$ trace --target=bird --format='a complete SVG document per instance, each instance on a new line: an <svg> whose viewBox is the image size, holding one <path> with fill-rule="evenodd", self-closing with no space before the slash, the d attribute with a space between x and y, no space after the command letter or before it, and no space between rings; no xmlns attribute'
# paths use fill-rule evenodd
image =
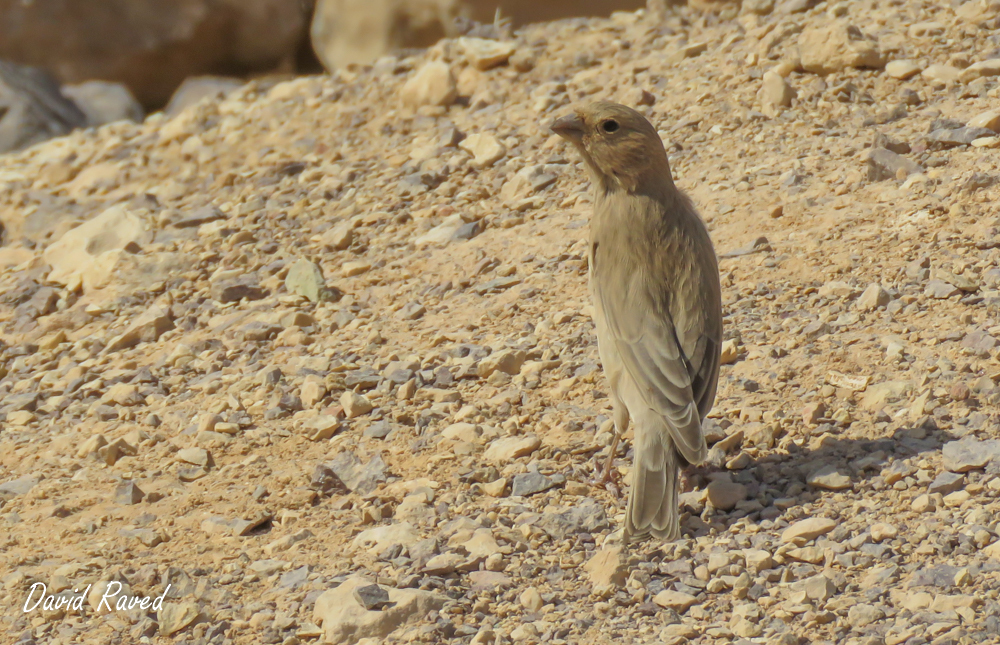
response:
<svg viewBox="0 0 1000 645"><path fill-rule="evenodd" d="M703 462L709 452L701 425L715 403L723 328L718 262L709 231L690 199L674 183L666 151L656 129L642 114L624 105L600 101L579 108L551 123L551 131L570 142L582 156L591 184L593 203L588 252L589 280L600 359L610 388L615 434L603 476L607 480L619 441L631 421L635 426L633 446L634 462L623 535L625 543L651 537L672 542L680 537L679 503L680 469Z"/></svg>

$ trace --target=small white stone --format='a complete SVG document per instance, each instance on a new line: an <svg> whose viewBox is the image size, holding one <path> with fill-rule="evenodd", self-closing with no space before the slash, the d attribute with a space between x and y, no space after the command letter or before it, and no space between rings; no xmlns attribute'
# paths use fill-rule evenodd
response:
<svg viewBox="0 0 1000 645"><path fill-rule="evenodd" d="M416 72L404 85L401 90L401 97L404 104L414 108L425 106L440 106L445 107L451 105L457 97L456 81L449 65L441 61L433 61L427 63Z"/></svg>
<svg viewBox="0 0 1000 645"><path fill-rule="evenodd" d="M371 412L374 407L372 403L364 396L352 391L346 391L341 395L340 402L345 414L346 418L351 419Z"/></svg>
<svg viewBox="0 0 1000 645"><path fill-rule="evenodd" d="M900 80L905 80L919 73L922 68L911 60L896 60L888 63L885 68L887 75Z"/></svg>
<svg viewBox="0 0 1000 645"><path fill-rule="evenodd" d="M491 166L505 156L507 151L505 146L491 134L487 133L478 133L469 136L460 143L459 147L468 152L473 156L472 166L479 168L483 168Z"/></svg>

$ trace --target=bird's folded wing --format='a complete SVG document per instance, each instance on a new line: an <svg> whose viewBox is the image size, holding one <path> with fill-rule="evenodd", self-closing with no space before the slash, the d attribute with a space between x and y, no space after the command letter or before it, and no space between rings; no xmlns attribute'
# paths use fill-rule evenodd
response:
<svg viewBox="0 0 1000 645"><path fill-rule="evenodd" d="M599 277L595 282L595 295L604 316L609 338L620 357L626 371L637 387L644 403L667 421L668 430L680 453L690 462L697 463L703 460L707 451L701 431L701 419L711 406L718 372L718 342L698 330L704 319L694 311L681 322L691 328L677 330L670 314L644 288L637 278L633 277L613 288Z"/></svg>

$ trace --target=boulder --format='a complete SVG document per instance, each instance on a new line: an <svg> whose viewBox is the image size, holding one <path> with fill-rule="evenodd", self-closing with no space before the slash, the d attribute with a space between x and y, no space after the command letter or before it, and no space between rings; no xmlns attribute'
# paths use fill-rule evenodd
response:
<svg viewBox="0 0 1000 645"><path fill-rule="evenodd" d="M96 79L125 83L146 108L163 106L176 87L189 76L217 73L247 73L272 71L295 58L305 38L312 1L277 0L64 0L55 3L0 0L0 57L48 69L62 83L76 83Z"/></svg>
<svg viewBox="0 0 1000 645"><path fill-rule="evenodd" d="M807 71L823 75L849 68L884 68L885 60L879 49L876 41L855 26L840 22L803 30L798 41L802 67Z"/></svg>
<svg viewBox="0 0 1000 645"><path fill-rule="evenodd" d="M234 91L239 89L244 85L244 81L236 78L213 76L188 77L174 92L163 111L169 118L178 114L188 107L197 103L206 97L222 98Z"/></svg>
<svg viewBox="0 0 1000 645"><path fill-rule="evenodd" d="M86 124L87 117L75 104L61 93L57 83L47 74L41 70L0 60L0 154L25 148L53 137L63 135L75 128ZM0 42L2 38L3 27L0 23Z"/></svg>
<svg viewBox="0 0 1000 645"><path fill-rule="evenodd" d="M89 81L81 84L64 86L61 90L63 95L73 101L86 116L86 125L95 127L114 122L125 120L140 122L144 119L144 110L126 86L120 83L101 81Z"/></svg>
<svg viewBox="0 0 1000 645"><path fill-rule="evenodd" d="M44 251L43 258L52 268L47 280L76 289L81 286L87 291L102 287L113 274L122 256L149 242L153 238L148 226L141 214L131 210L122 203L109 208L90 220L68 231Z"/></svg>
<svg viewBox="0 0 1000 645"><path fill-rule="evenodd" d="M326 69L331 70L353 64L368 64L393 51L401 49L427 47L446 37L456 37L463 33L462 25L468 25L469 19L484 23L493 23L497 11L515 25L554 20L577 16L608 16L614 11L634 10L645 6L645 0L549 0L542 2L535 0L318 0L311 27L311 38L314 51Z"/></svg>
<svg viewBox="0 0 1000 645"><path fill-rule="evenodd" d="M420 621L433 611L440 610L449 599L445 596L428 591L413 589L386 589L388 600L381 609L366 609L358 599L354 592L371 587L371 582L361 577L353 576L336 587L325 592L316 599L313 615L314 622L323 628L326 644L353 645L363 639L382 639L406 624Z"/></svg>

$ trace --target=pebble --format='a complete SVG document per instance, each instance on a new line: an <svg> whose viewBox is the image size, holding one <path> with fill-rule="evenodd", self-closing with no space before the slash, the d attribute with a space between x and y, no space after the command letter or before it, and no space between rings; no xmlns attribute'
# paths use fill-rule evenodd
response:
<svg viewBox="0 0 1000 645"><path fill-rule="evenodd" d="M584 569L587 574L596 595L602 595L600 590L619 588L625 585L629 572L623 553L622 547L618 545L605 547L595 552L585 565Z"/></svg>
<svg viewBox="0 0 1000 645"><path fill-rule="evenodd" d="M171 315L166 309L154 305L138 316L129 326L124 333L112 339L105 349L108 353L120 351L134 347L144 342L149 343L155 342L165 333L175 328Z"/></svg>
<svg viewBox="0 0 1000 645"><path fill-rule="evenodd" d="M868 177L869 181L901 180L913 174L921 173L923 169L919 164L897 153L881 147L873 147L867 155Z"/></svg>
<svg viewBox="0 0 1000 645"><path fill-rule="evenodd" d="M477 367L477 374L482 378L488 378L495 372L499 371L511 375L515 375L519 373L527 355L524 351L504 350L490 355L482 360Z"/></svg>
<svg viewBox="0 0 1000 645"><path fill-rule="evenodd" d="M924 292L926 296L935 299L947 299L960 293L959 289L953 285L938 279L933 279L928 282L925 288Z"/></svg>
<svg viewBox="0 0 1000 645"><path fill-rule="evenodd" d="M797 539L809 541L828 533L837 527L837 522L831 519L818 517L801 520L793 524L783 531L781 537L782 542L791 542Z"/></svg>
<svg viewBox="0 0 1000 645"><path fill-rule="evenodd" d="M191 447L179 450L176 454L177 460L190 464L202 467L207 469L212 463L211 454L206 450L202 448Z"/></svg>
<svg viewBox="0 0 1000 645"><path fill-rule="evenodd" d="M457 40L458 47L462 49L469 63L481 71L485 71L507 63L516 50L515 44L508 42L504 42L480 38L462 37Z"/></svg>
<svg viewBox="0 0 1000 645"><path fill-rule="evenodd" d="M550 166L534 165L522 169L516 173L504 184L500 194L503 199L509 202L515 203L536 193L555 183L557 177Z"/></svg>
<svg viewBox="0 0 1000 645"><path fill-rule="evenodd" d="M926 136L927 141L931 142L940 146L950 147L955 146L966 146L978 139L990 137L994 135L994 131L986 128L962 127L957 128L943 128L935 130L930 133Z"/></svg>
<svg viewBox="0 0 1000 645"><path fill-rule="evenodd" d="M721 349L720 364L725 365L729 365L735 363L739 357L739 348L738 343L734 340L730 339L723 342Z"/></svg>
<svg viewBox="0 0 1000 645"><path fill-rule="evenodd" d="M993 59L990 59L974 63L959 72L959 79L964 83L969 83L977 79L1000 76L1000 61Z"/></svg>
<svg viewBox="0 0 1000 645"><path fill-rule="evenodd" d="M802 588L805 593L806 597L821 604L837 594L837 588L833 581L825 575L819 574L806 579L802 583Z"/></svg>
<svg viewBox="0 0 1000 645"><path fill-rule="evenodd" d="M991 110L977 115L968 121L967 127L974 129L988 129L1000 134L1000 110Z"/></svg>
<svg viewBox="0 0 1000 645"><path fill-rule="evenodd" d="M535 587L529 587L519 596L519 601L524 608L531 612L536 612L540 611L544 604L541 596Z"/></svg>
<svg viewBox="0 0 1000 645"><path fill-rule="evenodd" d="M514 475L511 489L511 495L516 496L526 496L545 491L557 485L556 480L545 476L537 472L530 472Z"/></svg>
<svg viewBox="0 0 1000 645"><path fill-rule="evenodd" d="M43 251L42 257L52 269L46 278L51 282L74 287L80 286L87 292L105 286L112 276L116 261L127 248L140 247L152 240L152 233L143 218L125 204L119 204L104 210L84 223L69 230Z"/></svg>
<svg viewBox="0 0 1000 645"><path fill-rule="evenodd" d="M424 106L431 106L446 107L454 103L458 96L456 81L449 65L441 61L431 61L423 65L402 87L400 94L403 104L413 108Z"/></svg>
<svg viewBox="0 0 1000 645"><path fill-rule="evenodd" d="M971 494L967 491L963 490L959 490L945 495L943 499L945 505L949 507L958 507L963 505L971 498Z"/></svg>
<svg viewBox="0 0 1000 645"><path fill-rule="evenodd" d="M708 498L712 505L719 510L728 511L733 509L740 502L746 499L748 491L746 486L742 484L726 481L714 481L708 485L707 490Z"/></svg>
<svg viewBox="0 0 1000 645"><path fill-rule="evenodd" d="M515 437L505 437L493 441L482 456L486 461L496 463L505 463L531 454L541 446L541 440L536 436L530 435Z"/></svg>
<svg viewBox="0 0 1000 645"><path fill-rule="evenodd" d="M748 12L759 15L766 15L771 13L774 8L774 0L744 0L741 6L742 10Z"/></svg>
<svg viewBox="0 0 1000 645"><path fill-rule="evenodd" d="M330 461L325 464L350 491L364 495L373 491L382 482L386 481L386 465L380 454L376 454L363 460L352 452L346 450L339 453Z"/></svg>
<svg viewBox="0 0 1000 645"><path fill-rule="evenodd" d="M774 567L774 563L772 555L767 551L756 549L744 550L744 557L747 567L756 574Z"/></svg>
<svg viewBox="0 0 1000 645"><path fill-rule="evenodd" d="M914 512L923 513L934 510L937 506L931 495L923 494L916 497L911 503L911 507Z"/></svg>
<svg viewBox="0 0 1000 645"><path fill-rule="evenodd" d="M781 108L786 108L791 106L796 93L784 77L772 71L763 73L761 88L757 95L761 104L763 113L768 116L775 116L779 113Z"/></svg>
<svg viewBox="0 0 1000 645"><path fill-rule="evenodd" d="M802 67L807 71L819 74L827 74L851 67L860 68L883 68L885 62L874 39L864 34L858 27L837 22L827 26L804 29L799 36L798 41Z"/></svg>
<svg viewBox="0 0 1000 645"><path fill-rule="evenodd" d="M885 71L891 77L901 80L906 80L920 73L923 68L912 60L895 60L886 64Z"/></svg>
<svg viewBox="0 0 1000 645"><path fill-rule="evenodd" d="M291 293L302 296L314 303L326 300L335 300L334 291L326 287L320 267L312 262L300 258L291 265L284 283L287 290Z"/></svg>
<svg viewBox="0 0 1000 645"><path fill-rule="evenodd" d="M933 494L937 493L945 495L960 489L964 486L964 475L948 472L942 472L929 484L927 489L928 493Z"/></svg>
<svg viewBox="0 0 1000 645"><path fill-rule="evenodd" d="M856 604L848 609L847 620L848 624L856 629L865 627L884 617L884 612L873 605L867 604Z"/></svg>
<svg viewBox="0 0 1000 645"><path fill-rule="evenodd" d="M349 261L343 263L341 266L341 273L343 277L352 277L364 274L371 269L371 264L365 261Z"/></svg>
<svg viewBox="0 0 1000 645"><path fill-rule="evenodd" d="M351 419L370 413L374 409L374 405L364 396L352 391L345 391L340 398L340 403L344 411L346 418Z"/></svg>
<svg viewBox="0 0 1000 645"><path fill-rule="evenodd" d="M30 424L36 420L36 415L30 411L24 410L12 412L7 415L7 422L14 426L18 426L22 427Z"/></svg>
<svg viewBox="0 0 1000 645"><path fill-rule="evenodd" d="M325 384L317 377L307 377L302 386L299 393L299 397L304 408L313 408L323 400L327 393Z"/></svg>
<svg viewBox="0 0 1000 645"><path fill-rule="evenodd" d="M324 441L329 439L335 435L342 427L338 419L330 415L321 415L307 421L303 425L303 430L306 437L311 441Z"/></svg>
<svg viewBox="0 0 1000 645"><path fill-rule="evenodd" d="M455 239L459 232L466 224L464 220L460 215L456 214L448 217L439 224L426 233L415 238L413 243L417 246L423 246L431 244L442 244Z"/></svg>
<svg viewBox="0 0 1000 645"><path fill-rule="evenodd" d="M898 530L897 527L891 524L883 523L876 523L871 526L869 530L873 541L878 542L895 539L898 534Z"/></svg>
<svg viewBox="0 0 1000 645"><path fill-rule="evenodd" d="M441 431L441 435L446 438L457 441L465 441L471 443L477 443L484 432L480 426L470 423L456 423L448 426Z"/></svg>
<svg viewBox="0 0 1000 645"><path fill-rule="evenodd" d="M507 155L507 148L495 137L488 133L478 133L467 136L458 146L473 156L472 165L477 168L488 168Z"/></svg>
<svg viewBox="0 0 1000 645"><path fill-rule="evenodd" d="M164 603L162 608L158 611L156 616L159 627L159 635L168 637L180 632L196 621L200 615L198 605L192 602L185 602L181 603Z"/></svg>
<svg viewBox="0 0 1000 645"><path fill-rule="evenodd" d="M344 222L336 225L322 234L322 239L324 244L334 250L345 250L349 248L354 240L354 226L353 222Z"/></svg>
<svg viewBox="0 0 1000 645"><path fill-rule="evenodd" d="M824 465L807 477L807 482L809 485L828 490L842 490L850 488L852 485L850 477L835 466L831 465Z"/></svg>
<svg viewBox="0 0 1000 645"><path fill-rule="evenodd" d="M509 481L505 478L500 478L495 481L483 484L483 489L484 493L492 497L502 497L507 494Z"/></svg>
<svg viewBox="0 0 1000 645"><path fill-rule="evenodd" d="M863 311L871 311L886 306L891 300L890 294L877 283L871 283L865 290L857 300L857 307Z"/></svg>
<svg viewBox="0 0 1000 645"><path fill-rule="evenodd" d="M806 405L803 410L802 417L805 423L811 425L815 425L819 424L826 414L827 410L824 402L818 401Z"/></svg>
<svg viewBox="0 0 1000 645"><path fill-rule="evenodd" d="M376 555L397 544L408 547L414 545L420 540L420 536L413 525L407 522L399 522L361 531L352 541L353 547L364 549Z"/></svg>
<svg viewBox="0 0 1000 645"><path fill-rule="evenodd" d="M501 553L501 548L496 541L491 530L487 528L475 530L472 537L461 545L472 559L487 559L493 556Z"/></svg>
<svg viewBox="0 0 1000 645"><path fill-rule="evenodd" d="M372 586L369 580L353 575L335 588L325 591L316 599L312 615L314 623L322 627L325 641L331 643L355 643L365 639L382 639L406 624L415 623L432 611L439 611L446 603L447 597L428 591L413 589L388 589L389 607L376 611L366 610L354 595L356 589Z"/></svg>
<svg viewBox="0 0 1000 645"><path fill-rule="evenodd" d="M921 76L930 81L936 81L942 83L953 83L958 81L962 70L949 65L936 63L928 66L921 72Z"/></svg>
<svg viewBox="0 0 1000 645"><path fill-rule="evenodd" d="M387 606L390 602L389 593L383 588L378 585L357 586L353 591L353 597L365 610L372 611L380 610Z"/></svg>
<svg viewBox="0 0 1000 645"><path fill-rule="evenodd" d="M671 609L679 613L685 613L694 605L698 603L697 597L687 593L669 590L663 590L656 594L652 599L655 604L665 608Z"/></svg>
<svg viewBox="0 0 1000 645"><path fill-rule="evenodd" d="M114 503L122 505L131 505L138 504L145 497L145 493L132 481L126 481L116 487L114 494Z"/></svg>
<svg viewBox="0 0 1000 645"><path fill-rule="evenodd" d="M947 442L943 447L942 451L944 468L955 473L962 473L982 468L995 458L1000 458L1000 440L977 441L971 438L965 438L961 440Z"/></svg>

